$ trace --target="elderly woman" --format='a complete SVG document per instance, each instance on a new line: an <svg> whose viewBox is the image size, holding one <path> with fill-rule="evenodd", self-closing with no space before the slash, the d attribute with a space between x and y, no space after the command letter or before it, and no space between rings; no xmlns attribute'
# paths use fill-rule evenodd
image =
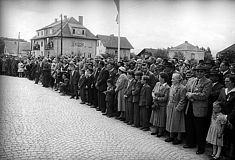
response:
<svg viewBox="0 0 235 160"><path fill-rule="evenodd" d="M157 134L157 137L161 137L165 128L166 122L166 107L169 95L169 91L170 87L169 86L166 82L168 81L168 74L164 72L160 72L159 77L159 82L157 82L152 92L153 101L152 110L150 121L150 122L155 130L155 131L150 134L153 135Z"/></svg>
<svg viewBox="0 0 235 160"><path fill-rule="evenodd" d="M118 111L120 112L120 116L116 119L119 119L123 121L125 120L125 103L124 92L127 86L128 80L126 73L126 71L125 67L119 67L118 72L119 72L119 76L116 83L116 87L115 92L117 93L118 107Z"/></svg>
<svg viewBox="0 0 235 160"><path fill-rule="evenodd" d="M182 133L186 132L185 131L185 123L184 110L186 102L185 100L186 98L186 88L181 84L182 78L182 77L180 73L174 73L172 77L172 85L170 89L169 98L169 100L167 106L167 111L166 130L170 133L170 137L169 137L164 141L169 142L173 142L174 145L179 144L182 142ZM175 134L177 134L177 137L175 137Z"/></svg>

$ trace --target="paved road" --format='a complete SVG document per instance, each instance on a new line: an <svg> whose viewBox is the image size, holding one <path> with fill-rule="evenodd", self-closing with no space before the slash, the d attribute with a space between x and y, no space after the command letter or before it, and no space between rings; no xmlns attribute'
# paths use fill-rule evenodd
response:
<svg viewBox="0 0 235 160"><path fill-rule="evenodd" d="M37 85L25 78L20 78L4 76L0 76L0 94L1 98L0 105L1 109L0 122L1 127L0 140L0 159L36 159L67 159L82 160L93 159L97 160L102 159L118 159L122 160L129 159L138 160L136 159L171 160L197 160L208 159L208 155L195 155L195 149L183 149L182 146L177 146L164 142L164 139L150 135L150 132L144 132L136 128L128 126L120 121L100 115L102 114L94 110L85 105L79 105L80 100L71 99L67 96L62 96L48 88L44 88L40 85Z"/></svg>

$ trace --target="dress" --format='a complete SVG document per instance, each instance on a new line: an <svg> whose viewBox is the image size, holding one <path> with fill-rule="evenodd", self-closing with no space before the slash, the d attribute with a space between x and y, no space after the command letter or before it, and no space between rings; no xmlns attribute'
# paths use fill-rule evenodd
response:
<svg viewBox="0 0 235 160"><path fill-rule="evenodd" d="M218 138L218 134L219 134L222 128L222 124L223 126L226 122L226 120L222 118L217 118L220 117L224 117L220 115L224 115L222 113L218 113L216 116L213 112L211 119L211 122L210 127L208 131L207 138L206 136L206 141L211 144L219 146L223 146L223 136L220 138Z"/></svg>
<svg viewBox="0 0 235 160"><path fill-rule="evenodd" d="M125 103L124 92L127 86L128 79L126 75L127 74L121 74L118 78L116 84L117 99L118 101L118 111L125 111Z"/></svg>
<svg viewBox="0 0 235 160"><path fill-rule="evenodd" d="M168 84L166 83L162 84L159 82L157 82L152 92L152 95L153 99L159 98L158 99L157 104L158 102L159 108L157 109L153 109L151 114L150 121L151 124L158 127L165 127L166 123L166 107L169 95L169 90L170 88Z"/></svg>
<svg viewBox="0 0 235 160"><path fill-rule="evenodd" d="M18 72L24 72L24 67L23 63L19 62L21 63L18 63Z"/></svg>

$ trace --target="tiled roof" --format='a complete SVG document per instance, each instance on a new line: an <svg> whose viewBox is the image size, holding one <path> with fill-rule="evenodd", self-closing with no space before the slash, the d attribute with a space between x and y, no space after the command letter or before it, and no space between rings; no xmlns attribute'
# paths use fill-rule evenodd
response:
<svg viewBox="0 0 235 160"><path fill-rule="evenodd" d="M93 34L85 27L78 22L75 18L71 17L65 20L65 18L62 22L63 37L78 38L89 39L93 39L97 40L97 37ZM57 21L49 25L38 30L36 31L44 30L50 28L54 29L53 30L53 33L50 35L43 36L37 37L39 36L35 36L31 39L40 39L50 37L56 37L61 35L61 21ZM77 28L84 29L86 30L85 35L74 35L72 34L70 29L71 27L75 27Z"/></svg>
<svg viewBox="0 0 235 160"><path fill-rule="evenodd" d="M229 51L234 51L235 53L235 44L234 44L230 46L219 52L219 53L223 53Z"/></svg>
<svg viewBox="0 0 235 160"><path fill-rule="evenodd" d="M204 51L195 46L191 44L186 41L185 42L185 43L179 45L170 49L172 51L191 51L202 52Z"/></svg>
<svg viewBox="0 0 235 160"><path fill-rule="evenodd" d="M148 48L144 48L141 52L136 55L139 56L143 54L143 53L147 53L151 55L154 55L152 54L157 53L157 49Z"/></svg>
<svg viewBox="0 0 235 160"><path fill-rule="evenodd" d="M98 35L95 37L99 38L104 46L110 48L118 48L118 37L113 35L108 36L106 35ZM126 37L120 37L120 48L123 49L133 49L133 47L127 39Z"/></svg>

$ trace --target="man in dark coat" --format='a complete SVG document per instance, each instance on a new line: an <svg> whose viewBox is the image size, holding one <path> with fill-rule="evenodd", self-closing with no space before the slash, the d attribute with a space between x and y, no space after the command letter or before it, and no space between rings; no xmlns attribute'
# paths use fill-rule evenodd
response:
<svg viewBox="0 0 235 160"><path fill-rule="evenodd" d="M43 87L49 87L49 83L50 79L51 69L50 64L47 59L44 59L44 62L42 66L43 78Z"/></svg>
<svg viewBox="0 0 235 160"><path fill-rule="evenodd" d="M105 97L105 94L102 92L106 91L107 87L107 80L109 77L109 73L107 69L105 67L104 61L100 61L99 64L99 65L101 69L101 70L97 79L96 86L96 87L98 91L98 109L96 110L100 110L103 114L106 110Z"/></svg>
<svg viewBox="0 0 235 160"><path fill-rule="evenodd" d="M70 87L71 95L70 99L74 98L76 95L76 99L80 98L78 96L78 85L79 77L80 77L78 72L79 71L75 70L75 65L74 63L70 63L70 70L71 68L70 75Z"/></svg>
<svg viewBox="0 0 235 160"><path fill-rule="evenodd" d="M91 86L91 87L93 90L93 94L94 96L91 108L98 108L98 97L97 94L98 96L98 91L96 87L95 86L95 85L97 81L97 79L99 75L101 68L100 69L99 64L95 69L93 75L94 78L93 83Z"/></svg>

